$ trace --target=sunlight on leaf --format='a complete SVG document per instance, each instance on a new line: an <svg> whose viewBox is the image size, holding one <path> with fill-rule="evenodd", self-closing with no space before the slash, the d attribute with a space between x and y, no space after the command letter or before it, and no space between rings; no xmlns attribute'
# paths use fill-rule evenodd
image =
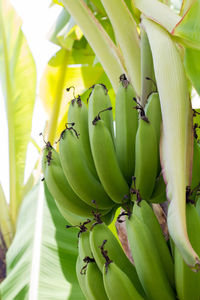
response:
<svg viewBox="0 0 200 300"><path fill-rule="evenodd" d="M16 221L18 210L22 199L21 195L24 181L24 171L27 147L30 136L32 121L32 117L35 98L36 82L36 70L32 55L27 44L27 42L21 30L21 21L8 1L0 0L0 73L0 77L5 100L7 115L9 135L9 149L10 179L10 196L11 216L14 222Z"/></svg>
<svg viewBox="0 0 200 300"><path fill-rule="evenodd" d="M68 101L72 99L74 95L71 91L67 93L66 88L71 86L75 86L75 96L82 93L86 89L96 83L100 77L104 72L100 64L93 66L93 62L95 57L93 53L91 53L91 49L85 48L87 49L74 49L70 52L63 49L59 50L54 57L52 57L47 66L42 78L40 86L40 97L48 114L50 115L54 112L54 121L52 122L52 126L54 130L53 134L49 138L50 142L54 142L56 138L56 130L57 126L61 121L66 114Z"/></svg>
<svg viewBox="0 0 200 300"><path fill-rule="evenodd" d="M78 240L77 233L77 229L67 230L65 227L67 223L58 210L54 201L46 187L43 191L42 184L37 184L25 198L22 204L19 215L16 234L12 244L7 254L7 277L1 286L2 300L25 299L55 299L53 300L67 299L71 300L84 299L77 282L75 271L75 264L78 251L77 244Z"/></svg>

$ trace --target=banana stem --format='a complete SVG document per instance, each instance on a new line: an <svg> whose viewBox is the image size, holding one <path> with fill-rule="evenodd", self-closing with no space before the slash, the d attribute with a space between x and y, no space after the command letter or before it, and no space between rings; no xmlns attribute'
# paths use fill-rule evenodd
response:
<svg viewBox="0 0 200 300"><path fill-rule="evenodd" d="M123 0L118 0L116 6L116 0L101 0L107 13L109 17L115 33L118 42L123 55L125 66L128 72L128 76L138 96L140 96L141 90L141 65L140 50L140 46L139 39L137 31L136 24L131 14Z"/></svg>

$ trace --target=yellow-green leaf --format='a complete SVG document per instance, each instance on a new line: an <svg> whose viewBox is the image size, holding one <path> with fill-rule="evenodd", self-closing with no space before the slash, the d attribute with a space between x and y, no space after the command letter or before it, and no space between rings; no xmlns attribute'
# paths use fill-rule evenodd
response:
<svg viewBox="0 0 200 300"><path fill-rule="evenodd" d="M200 50L199 50L188 48L185 49L184 63L187 75L188 75L194 87L199 95L200 95L200 79L199 81L200 75Z"/></svg>
<svg viewBox="0 0 200 300"><path fill-rule="evenodd" d="M77 50L73 48L71 52L63 49L60 49L50 60L43 75L40 86L40 98L41 98L46 110L50 117L48 129L48 140L53 143L58 137L56 132L56 128L63 118L66 113L69 100L73 99L73 90L69 92L66 91L66 87L75 86L75 96L79 95L86 89L95 84L103 73L103 70L99 63L93 66L93 62L95 57L91 50L87 49L83 49Z"/></svg>
<svg viewBox="0 0 200 300"><path fill-rule="evenodd" d="M172 34L176 37L178 37L180 42L182 42L186 45L191 48L198 49L200 50L200 0L196 0L195 2L190 8L177 25L172 32Z"/></svg>
<svg viewBox="0 0 200 300"><path fill-rule="evenodd" d="M8 0L0 0L0 74L1 83L4 96L7 115L9 139L10 189L10 197L11 217L14 222L16 221L18 211L22 198L22 192L24 180L24 171L27 147L30 137L32 121L32 116L35 98L36 84L36 70L33 58L21 28L21 21Z"/></svg>
<svg viewBox="0 0 200 300"><path fill-rule="evenodd" d="M116 91L119 85L119 76L125 72L123 65L123 60L119 50L113 42L98 20L93 14L86 4L83 0L62 0L62 2L66 8L75 20L80 27L82 31L102 65L108 77L111 82L114 89Z"/></svg>

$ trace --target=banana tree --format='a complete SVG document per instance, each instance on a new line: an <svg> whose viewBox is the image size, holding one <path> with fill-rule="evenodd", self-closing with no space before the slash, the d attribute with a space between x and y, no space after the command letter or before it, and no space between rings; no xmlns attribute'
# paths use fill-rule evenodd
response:
<svg viewBox="0 0 200 300"><path fill-rule="evenodd" d="M85 105L91 93L87 89L94 84L99 83L106 85L113 105L120 86L120 80L122 73L134 90L133 97L141 117L144 110L147 116L151 95L156 92L160 101L162 124L159 134L160 143L159 148L162 173L168 206L166 211L168 229L174 253L194 271L200 270L200 251L191 233L191 225L186 214L186 203L191 201L199 186L200 178L198 171L199 160L198 131L198 111L192 110L192 94L193 88L200 94L198 61L200 56L200 1L184 0L178 8L173 1L113 0L63 0L54 2L64 7L50 34L50 40L61 47L54 57L50 60L40 84L40 95L49 117L44 136L47 151L45 155L51 162L49 143L53 144L59 140L60 133L67 129L66 120L68 112L65 99L72 96L66 93L66 87L75 86L74 99L79 93ZM21 84L25 77L22 61L16 53L27 51L27 64L31 65L33 78L35 73L32 59L26 45L23 45L23 34L20 27L15 27L13 38L9 38L6 23L14 24L15 14L9 3L1 0L0 27L0 57L3 67L2 75L6 102L9 130L10 164L10 180L11 196L9 209L2 192L1 208L5 211L6 218L1 218L1 231L6 242L6 248L10 247L7 256L7 277L1 287L2 299L29 298L34 294L35 300L54 295L52 299L80 299L84 297L75 278L75 262L78 254L76 247L70 250L70 246L77 240L77 230L64 232L61 223L65 222L59 211L63 212L61 204L57 202L58 210L53 201L54 191L49 187L52 197L45 182L45 192L41 185L39 193L37 184L23 201L19 215L16 234L15 230L18 213L23 197L23 168L19 170L21 166L18 153L25 155L28 141L21 141L19 137L22 133L20 129L21 113L28 115L21 107L27 97L27 92ZM39 199L32 216L39 225L32 230L31 219L26 218L26 205L33 205L34 199ZM50 270L52 285L52 290L48 290L47 265L52 263L55 265L58 279L55 283L53 270ZM45 241L48 230L48 223L55 232L50 241ZM15 77L16 83L11 85L11 77L13 69L23 77ZM134 225L129 225L128 228L141 228L140 222L135 216ZM31 119L27 117L26 135L30 136ZM34 85L32 80L32 86L25 85L34 100ZM29 239L19 246L21 236L26 234ZM133 179L131 189L137 194L137 177L136 186ZM29 235L21 223L23 219L29 227ZM31 116L33 105L33 100L27 103ZM182 289L177 285L178 295L181 299ZM102 244L102 253L108 262L110 260L106 255ZM113 295L106 287L106 292L112 300ZM40 246L38 251L35 241L38 237ZM63 244L63 236L71 241ZM110 229L114 232L113 225L116 219L115 217ZM66 210L66 220L71 221ZM168 286L169 298L173 297ZM14 280L16 288L11 289ZM7 232L11 233L7 242ZM10 245L15 233L15 238L11 246ZM63 288L64 281L68 287ZM19 64L22 70L16 69ZM139 230L135 231L135 239ZM116 123L118 117L116 108ZM82 289L84 295L88 294ZM124 281L122 274L120 279ZM68 290L71 284L72 290ZM78 130L73 128L74 133ZM7 13L9 17L5 19Z"/></svg>

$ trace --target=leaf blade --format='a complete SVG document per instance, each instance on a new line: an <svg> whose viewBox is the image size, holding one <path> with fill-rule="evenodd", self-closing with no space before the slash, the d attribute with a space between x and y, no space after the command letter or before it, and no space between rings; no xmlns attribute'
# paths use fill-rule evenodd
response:
<svg viewBox="0 0 200 300"><path fill-rule="evenodd" d="M24 171L27 147L30 136L32 122L32 118L36 89L36 69L34 61L26 40L21 30L21 21L15 12L9 1L0 0L0 5L0 63L4 67L0 69L0 77L6 105L9 135L9 154L10 176L10 196L11 216L14 224L16 220L18 211L22 198L22 192L24 180Z"/></svg>
<svg viewBox="0 0 200 300"><path fill-rule="evenodd" d="M45 186L44 191L41 184L37 184L25 198L22 204L19 215L16 234L12 244L7 253L7 277L1 285L2 300L21 299L56 299L54 300L67 299L73 300L77 299L84 300L82 293L78 285L75 272L75 264L77 256L77 229L66 230L65 226L67 223L58 210L54 200ZM40 243L38 248L37 239L39 239Z"/></svg>

